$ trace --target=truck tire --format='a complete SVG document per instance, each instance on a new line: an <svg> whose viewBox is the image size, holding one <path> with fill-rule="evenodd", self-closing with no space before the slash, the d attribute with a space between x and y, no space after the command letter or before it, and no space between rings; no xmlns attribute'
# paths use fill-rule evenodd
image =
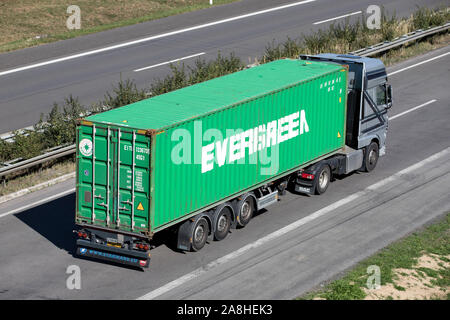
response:
<svg viewBox="0 0 450 320"><path fill-rule="evenodd" d="M236 208L236 212L237 224L241 227L245 227L249 222L253 216L255 208L254 207L254 202L253 197L249 194L245 195L243 199L237 202Z"/></svg>
<svg viewBox="0 0 450 320"><path fill-rule="evenodd" d="M203 216L202 218L198 219L193 229L192 230L192 234L191 236L192 240L192 244L191 246L193 251L198 251L202 249L206 243L208 237L209 231L209 225L207 221Z"/></svg>
<svg viewBox="0 0 450 320"><path fill-rule="evenodd" d="M214 222L215 220L214 233L214 239L218 241L223 240L228 234L230 230L231 224L231 216L232 212L230 208L231 207L225 206L217 213L217 217L215 217Z"/></svg>
<svg viewBox="0 0 450 320"><path fill-rule="evenodd" d="M316 182L315 193L318 195L325 193L330 183L331 179L331 171L329 166L327 165L323 165L319 170L316 176L317 181Z"/></svg>
<svg viewBox="0 0 450 320"><path fill-rule="evenodd" d="M379 148L377 143L375 142L371 142L369 146L367 147L365 156L364 161L364 171L367 172L371 172L376 166L379 156Z"/></svg>

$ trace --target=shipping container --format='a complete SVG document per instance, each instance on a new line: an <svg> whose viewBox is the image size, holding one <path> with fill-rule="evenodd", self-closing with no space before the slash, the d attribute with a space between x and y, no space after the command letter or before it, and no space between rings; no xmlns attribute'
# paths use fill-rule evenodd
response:
<svg viewBox="0 0 450 320"><path fill-rule="evenodd" d="M149 238L155 233L226 201L293 172L313 162L336 153L344 148L346 132L347 68L341 65L321 62L283 59L221 77L82 119L77 129L77 190L76 223L136 234Z"/></svg>

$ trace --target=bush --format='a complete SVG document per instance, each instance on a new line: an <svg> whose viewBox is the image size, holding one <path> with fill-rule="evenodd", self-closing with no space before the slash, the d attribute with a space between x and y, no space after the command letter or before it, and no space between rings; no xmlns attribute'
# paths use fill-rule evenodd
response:
<svg viewBox="0 0 450 320"><path fill-rule="evenodd" d="M133 80L128 79L124 82L121 77L118 85L113 87L113 91L111 95L111 93L107 92L104 98L103 104L107 109L111 109L116 108L136 102L144 99L147 97L145 91L146 90L138 89Z"/></svg>
<svg viewBox="0 0 450 320"><path fill-rule="evenodd" d="M414 14L413 13L412 20L411 31L419 29L424 29L441 25L449 21L450 19L450 12L446 7L441 10L435 10L424 7L422 8L418 8Z"/></svg>
<svg viewBox="0 0 450 320"><path fill-rule="evenodd" d="M203 59L197 59L192 67L187 67L183 64L170 64L171 74L167 75L164 79L156 79L155 82L150 85L150 91L152 96L156 96L191 85L202 82L241 70L244 66L241 60L232 53L227 57L222 56L219 51L217 59L208 62Z"/></svg>
<svg viewBox="0 0 450 320"><path fill-rule="evenodd" d="M59 105L55 103L52 109L46 118L46 121L43 120L44 116L42 114L38 123L34 125L34 130L26 130L23 132L15 131L14 142L7 142L0 139L0 161L4 162L19 158L26 159L39 155L45 150L56 146L73 143L75 140L75 132L76 120L85 109L82 107L77 98L70 97L65 99L62 113L59 109Z"/></svg>

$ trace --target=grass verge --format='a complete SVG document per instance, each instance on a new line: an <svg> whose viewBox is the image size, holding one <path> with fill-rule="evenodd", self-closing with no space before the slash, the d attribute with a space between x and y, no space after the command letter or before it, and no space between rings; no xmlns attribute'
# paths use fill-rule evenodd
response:
<svg viewBox="0 0 450 320"><path fill-rule="evenodd" d="M360 263L341 278L331 282L322 289L311 292L298 298L303 299L346 300L363 299L450 299L450 212L443 219L392 244ZM367 282L372 273L368 271L369 266L376 266L380 268L380 287L375 289L367 290Z"/></svg>
<svg viewBox="0 0 450 320"><path fill-rule="evenodd" d="M23 175L7 181L2 182L0 185L0 197L5 195L19 191L59 177L64 175L70 173L74 172L76 167L73 156L72 159L66 160L62 162L50 165L45 168L34 170L32 173Z"/></svg>
<svg viewBox="0 0 450 320"><path fill-rule="evenodd" d="M419 42L413 42L407 46L401 47L398 49L389 51L385 54L379 57L384 63L386 67L390 66L405 60L415 57L440 48L445 47L450 45L450 32L445 34L431 37L425 41Z"/></svg>
<svg viewBox="0 0 450 320"><path fill-rule="evenodd" d="M0 1L0 27L3 31L0 35L0 52L5 52L71 38L83 35L157 19L178 14L210 7L209 0L137 0L133 1L119 0L78 0L74 3L61 0L22 0L20 1ZM69 30L66 26L66 21L71 14L65 12L70 4L74 4L80 7L81 13L81 30ZM232 2L239 0L214 0L214 6Z"/></svg>

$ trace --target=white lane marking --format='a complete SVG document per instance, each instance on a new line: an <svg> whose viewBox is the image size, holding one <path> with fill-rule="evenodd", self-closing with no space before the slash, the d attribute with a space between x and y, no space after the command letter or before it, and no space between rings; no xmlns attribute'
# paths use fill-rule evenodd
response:
<svg viewBox="0 0 450 320"><path fill-rule="evenodd" d="M445 56L449 54L450 54L450 51L440 55L426 60L415 64L390 73L387 75L390 76L396 74L409 69L423 64L437 59Z"/></svg>
<svg viewBox="0 0 450 320"><path fill-rule="evenodd" d="M140 39L98 49L51 60L26 66L12 69L0 72L0 76L43 66L77 58L120 48L148 41L162 38L195 30L206 28L212 26L234 21L243 19L254 16L261 15L266 13L273 12L297 6L316 1L317 0L305 0L289 4L268 9L258 11L251 13L233 17L204 24L174 31L161 34Z"/></svg>
<svg viewBox="0 0 450 320"><path fill-rule="evenodd" d="M165 285L138 298L138 300L148 300L153 299L203 274L218 266L238 257L253 248L256 248L297 228L313 220L330 212L339 207L352 201L360 196L362 192L359 192L336 202L320 210L319 210L308 216L298 220L284 227L237 250L218 259L209 263L205 266L197 269Z"/></svg>
<svg viewBox="0 0 450 320"><path fill-rule="evenodd" d="M420 105L405 111L401 113L395 115L389 118L389 120L394 120L394 119L402 116L406 114L421 108L433 103L437 101L436 99L433 99L429 101Z"/></svg>
<svg viewBox="0 0 450 320"><path fill-rule="evenodd" d="M294 230L307 223L327 214L332 213L338 208L353 201L362 196L368 194L372 191L382 186L399 178L405 174L416 170L425 165L442 157L450 154L450 147L396 173L390 177L384 179L368 187L364 190L351 195L294 222L276 231L245 246L240 249L215 260L209 263L205 266L199 268L144 295L136 299L147 300L153 299L166 293L177 287L182 285L189 281L198 277L207 272L240 256L251 249L259 247L271 240L278 238L287 233Z"/></svg>
<svg viewBox="0 0 450 320"><path fill-rule="evenodd" d="M449 147L425 159L398 172L393 175L378 182L366 188L366 190L373 191L380 188L385 185L396 180L396 179L401 177L401 176L417 170L425 165L438 159L446 155L450 154L450 147Z"/></svg>
<svg viewBox="0 0 450 320"><path fill-rule="evenodd" d="M341 19L350 16L362 13L362 11L356 11L358 12L354 12L347 14L332 18L320 21L314 23L312 24L316 25L324 23L331 21Z"/></svg>
<svg viewBox="0 0 450 320"><path fill-rule="evenodd" d="M73 188L51 196L40 200L31 204L21 207L5 213L1 214L0 213L0 218L26 210L42 204L51 201L69 194L75 192L75 188Z"/></svg>
<svg viewBox="0 0 450 320"><path fill-rule="evenodd" d="M134 70L134 72L138 72L149 69L157 67L168 64L179 61L184 60L195 57L200 56L205 54L205 52L201 52L203 53L199 53L184 57L176 59L161 63L138 69Z"/></svg>

